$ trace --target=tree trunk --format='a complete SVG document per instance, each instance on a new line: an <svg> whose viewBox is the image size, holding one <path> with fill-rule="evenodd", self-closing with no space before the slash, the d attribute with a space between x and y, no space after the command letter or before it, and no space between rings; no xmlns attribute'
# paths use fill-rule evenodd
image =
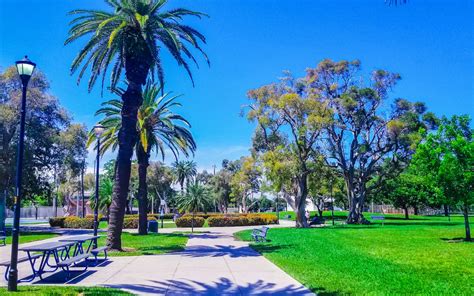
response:
<svg viewBox="0 0 474 296"><path fill-rule="evenodd" d="M419 208L416 206L412 207L414 208L414 215L419 215Z"/></svg>
<svg viewBox="0 0 474 296"><path fill-rule="evenodd" d="M112 202L110 208L110 212L107 242L107 246L109 250L122 250L121 236L125 211L127 204L127 199L129 191L131 168L131 160L134 148L137 142L138 137L137 130L137 112L142 102L141 89L140 83L129 81L126 92L122 95L123 104L122 111L122 124L118 136L119 147L116 165L116 173L113 190Z"/></svg>
<svg viewBox="0 0 474 296"><path fill-rule="evenodd" d="M299 179L298 182L298 191L295 200L296 223L296 227L301 228L307 228L308 226L308 222L305 216L306 202L307 195L308 193L307 182L307 178L308 174L307 173L303 173Z"/></svg>
<svg viewBox="0 0 474 296"><path fill-rule="evenodd" d="M149 154L144 151L143 147L139 143L136 150L138 163L138 194L137 196L138 200L139 212L139 222L138 233L141 235L147 235L147 219L148 209L147 186L147 169L149 165Z"/></svg>
<svg viewBox="0 0 474 296"><path fill-rule="evenodd" d="M345 178L349 203L349 212L347 220L347 224L367 224L371 223L363 216L363 210L366 196L365 185L366 184L362 184L362 180L359 185L360 188L355 188L353 180L353 176Z"/></svg>
<svg viewBox="0 0 474 296"><path fill-rule="evenodd" d="M408 208L406 205L404 208L405 215L405 219L408 220L409 220L409 215Z"/></svg>
<svg viewBox="0 0 474 296"><path fill-rule="evenodd" d="M4 230L5 228L6 210L6 197L7 191L5 190L4 192L0 192L0 231Z"/></svg>
<svg viewBox="0 0 474 296"><path fill-rule="evenodd" d="M448 205L444 204L443 207L444 211L444 215L445 217L449 217L449 212Z"/></svg>
<svg viewBox="0 0 474 296"><path fill-rule="evenodd" d="M471 241L470 225L469 222L469 206L466 204L464 204L463 210L463 214L465 223L466 241Z"/></svg>

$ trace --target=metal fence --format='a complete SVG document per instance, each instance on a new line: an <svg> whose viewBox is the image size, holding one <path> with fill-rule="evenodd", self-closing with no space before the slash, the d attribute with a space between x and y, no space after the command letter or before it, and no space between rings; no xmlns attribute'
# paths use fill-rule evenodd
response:
<svg viewBox="0 0 474 296"><path fill-rule="evenodd" d="M22 207L20 210L20 217L23 218L32 218L45 219L51 217L60 216L64 216L65 214L65 210L61 207L57 207L55 210L55 207L49 206L40 206L38 207ZM6 217L9 218L13 218L13 211L7 208L6 213Z"/></svg>

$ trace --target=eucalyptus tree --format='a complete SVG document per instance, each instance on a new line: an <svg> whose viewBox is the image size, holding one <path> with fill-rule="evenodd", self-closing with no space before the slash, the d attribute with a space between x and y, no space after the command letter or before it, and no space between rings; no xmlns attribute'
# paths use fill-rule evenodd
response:
<svg viewBox="0 0 474 296"><path fill-rule="evenodd" d="M165 10L166 0L106 0L105 3L110 7L109 11L84 9L74 10L69 13L76 17L70 22L71 28L65 45L84 37L89 39L72 62L71 73L79 72L78 81L82 79L86 70L90 68L89 91L101 75L102 87L108 73L110 73L110 87L115 88L123 76L127 82L127 87L122 96L122 123L118 135L118 145L117 166L115 178L113 199L110 211L110 220L107 243L109 249L121 249L121 236L124 214L128 192L131 168L131 158L138 139L137 124L137 113L142 101L142 87L146 82L149 75L157 76L162 85L164 84L164 73L161 56L163 49L167 49L172 56L187 72L192 80L190 68L188 61L197 62L191 50L193 48L202 54L207 61L207 56L203 51L200 44L205 42L205 37L192 27L182 24L183 17L194 16L200 18L206 14L182 8Z"/></svg>
<svg viewBox="0 0 474 296"><path fill-rule="evenodd" d="M149 81L145 87L143 95L143 102L138 111L138 119L136 128L139 135L139 140L136 145L135 149L138 163L138 192L137 196L139 204L139 234L147 234L148 191L147 184L147 172L152 151L154 151L161 156L164 161L165 156L165 150L169 149L176 159L181 152L187 157L196 150L196 144L189 129L190 125L188 121L179 114L173 113L172 109L181 106L176 100L179 96L172 96L168 93L161 95L161 88ZM102 108L97 111L96 114L106 116L100 122L105 128L103 136L102 154L109 149L116 149L118 142L118 134L121 128L122 122L121 112L123 105L120 100L110 100L102 104ZM90 135L89 144L95 140L95 133L91 130ZM115 91L120 94L120 90Z"/></svg>
<svg viewBox="0 0 474 296"><path fill-rule="evenodd" d="M367 195L383 183L387 176L393 176L394 171L399 171L407 165L416 144L422 139L417 131L421 128L427 129L436 124L436 119L433 114L428 112L424 104L419 102L412 103L404 99L397 99L393 101L391 110L385 110L390 91L400 79L400 75L384 70L373 71L369 83L365 84L363 78L358 74L360 70L360 62L356 60L351 62L343 61L336 62L326 59L319 63L316 68L307 68L307 75L302 81L306 90L316 97L329 110L331 117L324 129L324 141L321 141L321 147L326 153L327 161L329 165L338 167L344 177L349 203L348 223L368 223L362 214Z"/></svg>
<svg viewBox="0 0 474 296"><path fill-rule="evenodd" d="M194 161L182 160L184 161L175 161L172 165L172 166L176 181L180 186L181 190L181 193L184 193L184 184L190 183L195 176L197 175L197 171L196 164Z"/></svg>
<svg viewBox="0 0 474 296"><path fill-rule="evenodd" d="M292 162L292 172L294 177L295 193L295 201L296 223L297 227L308 227L305 215L306 200L308 196L308 177L314 170L308 165L320 156L316 143L323 134L323 129L330 120L330 113L326 105L310 92L304 85L288 74L278 82L249 91L248 96L251 101L247 115L248 119L257 123L257 129L266 140L264 142L270 142L270 137L278 136L288 139L286 143L272 147L268 145L264 148L270 151L281 148L287 152Z"/></svg>

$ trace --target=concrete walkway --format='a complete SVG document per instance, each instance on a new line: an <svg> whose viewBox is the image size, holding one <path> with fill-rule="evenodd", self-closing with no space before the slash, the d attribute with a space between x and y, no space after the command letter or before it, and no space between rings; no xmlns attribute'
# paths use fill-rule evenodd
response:
<svg viewBox="0 0 474 296"><path fill-rule="evenodd" d="M234 240L232 233L245 228L237 227L213 228L201 229L209 232L203 233L197 233L191 236L184 251L164 255L125 257L113 257L101 266L91 268L85 273L71 280L68 284L86 286L99 285L123 289L139 295L314 295L298 282L248 246L248 243ZM61 277L52 275L53 284L57 277L59 284ZM176 231L176 229L162 229L166 232ZM35 284L52 284L50 283L40 283Z"/></svg>

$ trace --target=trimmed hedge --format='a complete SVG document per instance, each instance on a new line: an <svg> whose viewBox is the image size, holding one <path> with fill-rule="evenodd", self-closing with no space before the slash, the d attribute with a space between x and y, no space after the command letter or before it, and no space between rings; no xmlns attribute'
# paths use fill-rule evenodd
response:
<svg viewBox="0 0 474 296"><path fill-rule="evenodd" d="M52 217L50 218L49 219L49 223L51 227L57 227L64 228L64 219L65 221L66 217Z"/></svg>
<svg viewBox="0 0 474 296"><path fill-rule="evenodd" d="M207 221L210 227L236 226L244 226L261 225L276 224L278 220L276 215L270 214L260 214L254 213L256 214L249 214L227 215L223 215L210 217Z"/></svg>
<svg viewBox="0 0 474 296"><path fill-rule="evenodd" d="M177 227L192 227L192 222L193 220L192 215L186 215L176 219L175 224L176 222ZM194 227L203 227L204 223L205 223L205 219L201 217L197 216L195 216L194 219Z"/></svg>
<svg viewBox="0 0 474 296"><path fill-rule="evenodd" d="M207 219L210 217L221 216L224 214L220 213L205 213L197 212L196 214L195 212L195 217L200 217L206 220ZM183 217L186 216L192 217L192 213L187 213L183 215ZM233 215L232 213L231 215Z"/></svg>
<svg viewBox="0 0 474 296"><path fill-rule="evenodd" d="M139 220L138 217L126 217L125 219L124 217L123 229L134 229L138 228L139 224ZM148 216L148 221L157 221L157 219L153 216ZM132 215L126 215L129 216L134 216Z"/></svg>
<svg viewBox="0 0 474 296"><path fill-rule="evenodd" d="M157 214L147 214L148 219L153 218L160 220L161 218L159 213ZM169 213L168 214L164 214L164 219L173 219L173 215L175 214ZM140 216L137 214L132 214L128 215L125 215L125 218L137 218Z"/></svg>
<svg viewBox="0 0 474 296"><path fill-rule="evenodd" d="M64 228L72 228L89 229L93 229L94 225L94 219L92 218L81 218L74 216L69 216L64 219Z"/></svg>

